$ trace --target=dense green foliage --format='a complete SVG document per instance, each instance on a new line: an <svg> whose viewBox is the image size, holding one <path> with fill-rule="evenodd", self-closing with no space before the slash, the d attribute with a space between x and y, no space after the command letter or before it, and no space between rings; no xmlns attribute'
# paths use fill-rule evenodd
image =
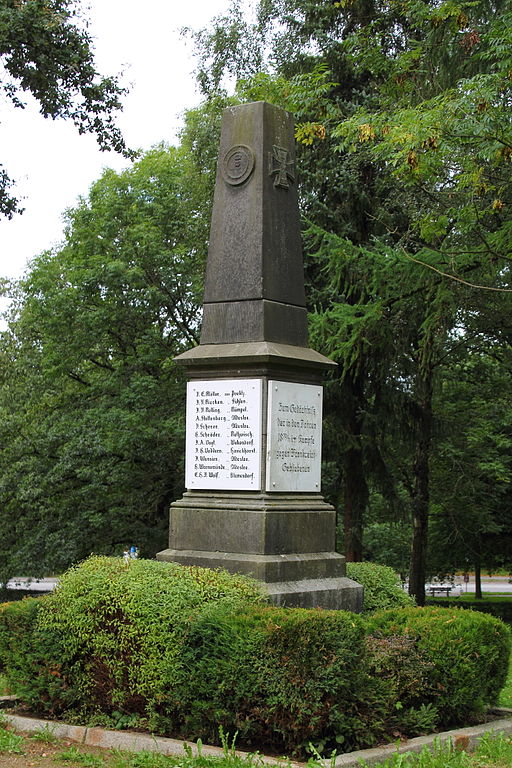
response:
<svg viewBox="0 0 512 768"><path fill-rule="evenodd" d="M391 567L368 562L361 562L357 563L349 562L346 566L347 576L364 586L363 613L368 614L377 611L402 606L413 605L415 600L405 593L401 586L399 578Z"/></svg>
<svg viewBox="0 0 512 768"><path fill-rule="evenodd" d="M0 515L0 575L58 572L92 552L117 553L133 542L148 557L165 546L167 507L182 491L184 383L171 358L197 341L201 289L221 110L227 103L264 98L293 110L297 118L299 196L303 218L311 344L339 363L325 387L323 492L339 511L340 542L350 560L372 559L393 566L405 578L410 563L409 588L421 605L427 573L510 565L512 429L510 241L512 193L510 183L510 7L502 0L391 3L371 0L335 3L306 0L257 0L252 21L239 3L196 37L199 81L207 102L188 114L179 149L155 148L123 175L107 171L77 208L68 213L65 246L35 259L25 280L18 284L8 332L0 337ZM221 88L225 73L238 77L235 96L228 98ZM27 3L13 6L12 13L27 13Z"/></svg>
<svg viewBox="0 0 512 768"><path fill-rule="evenodd" d="M204 189L206 184L185 151L160 146L147 153L133 168L118 174L107 170L80 205L69 212L65 246L35 259L28 274L17 289L10 327L0 341L0 430L1 440L0 471L1 579L16 572L36 575L63 570L91 553L120 554L127 545L136 544L146 557L166 547L168 504L179 495L183 483L184 381L171 359L197 340L200 285L208 227Z"/></svg>
<svg viewBox="0 0 512 768"><path fill-rule="evenodd" d="M80 133L94 133L102 150L114 150L129 155L119 129L114 124L113 114L121 108L120 98L125 92L115 77L102 77L95 69L92 41L77 0L31 0L27 2L12 0L0 0L0 60L2 64L0 91L14 106L24 108L23 93L29 92L37 100L43 117L71 119ZM8 192L12 182L0 164L0 214L10 217L19 209L19 201Z"/></svg>
<svg viewBox="0 0 512 768"><path fill-rule="evenodd" d="M230 733L237 731L241 740L254 747L264 745L295 754L305 751L310 741L318 747L339 744L343 750L377 739L383 729L377 718L371 723L370 713L379 708L378 695L365 667L364 638L364 623L352 613L269 608L248 608L239 612L210 610L193 623L184 654L184 666L188 674L177 692L184 732L210 740L216 740L219 722Z"/></svg>
<svg viewBox="0 0 512 768"><path fill-rule="evenodd" d="M471 610L475 610L489 614L501 620L507 624L512 625L512 599L508 596L502 596L498 597L494 595L492 597L488 594L482 599L477 600L468 594L461 597L449 599L436 598L428 600L428 604L452 608L454 607Z"/></svg>
<svg viewBox="0 0 512 768"><path fill-rule="evenodd" d="M44 598L27 598L11 603L4 603L1 608L0 635L0 664L4 673L6 687L10 690L14 690L26 704L43 712L53 713L66 694L67 686L59 672L60 665L59 660L62 650L56 637L39 629L37 625L37 617L41 608Z"/></svg>
<svg viewBox="0 0 512 768"><path fill-rule="evenodd" d="M463 723L496 699L507 675L510 632L499 620L475 612L440 609L397 608L364 618L347 612L275 608L264 604L257 586L246 578L222 572L143 560L125 562L120 558L93 557L66 573L54 595L2 605L0 612L0 658L9 688L36 711L116 726L144 725L159 734L217 741L219 729L238 735L244 745L304 755L310 743L321 751L349 750L396 738L397 733L408 737L454 723Z"/></svg>
<svg viewBox="0 0 512 768"><path fill-rule="evenodd" d="M473 611L429 607L424 609L412 608L394 609L375 615L368 620L373 635L385 637L402 635L415 639L419 650L425 652L426 658L433 666L429 676L430 688L422 690L422 703L435 705L443 724L460 723L460 711L471 701L473 711L479 711L487 704L495 704L507 677L511 638L509 628L494 617Z"/></svg>
<svg viewBox="0 0 512 768"><path fill-rule="evenodd" d="M498 702L501 707L512 708L512 653L509 660L509 670L507 679L505 685L502 690L500 694L499 702Z"/></svg>
<svg viewBox="0 0 512 768"><path fill-rule="evenodd" d="M505 0L391 3L371 0L332 3L303 0L258 0L252 18L240 3L196 37L199 82L208 97L217 95L226 73L239 77L237 93L242 100L264 98L290 108L297 116L297 137L300 143L301 203L304 212L312 343L339 363L338 376L328 383L326 394L326 447L328 494L344 513L344 543L348 559L360 560L363 554L363 526L410 518L412 540L410 590L423 603L429 521L435 520L436 537L431 550L432 568L438 567L435 557L444 535L451 561L479 563L506 561L506 509L501 502L510 495L510 411L499 407L498 419L486 417L486 382L473 372L485 368L497 391L510 401L510 236L511 218L510 7ZM463 408L456 414L455 390L464 388Z"/></svg>
<svg viewBox="0 0 512 768"><path fill-rule="evenodd" d="M193 614L211 602L261 601L261 595L257 586L245 578L206 569L184 568L176 564L145 560L125 561L121 559L95 556L64 574L55 592L41 599L31 599L6 605L3 614L1 659L4 663L9 685L40 710L57 715L72 707L108 713L116 710L148 716L176 683L181 664L180 653L187 625Z"/></svg>

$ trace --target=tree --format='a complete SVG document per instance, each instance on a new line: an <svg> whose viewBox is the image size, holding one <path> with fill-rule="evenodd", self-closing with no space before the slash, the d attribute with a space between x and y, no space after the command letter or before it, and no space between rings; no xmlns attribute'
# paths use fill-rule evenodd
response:
<svg viewBox="0 0 512 768"><path fill-rule="evenodd" d="M59 571L91 553L118 553L133 542L146 557L165 547L168 505L182 490L185 383L172 358L197 341L200 295L208 228L209 183L206 174L198 174L187 149L162 146L150 151L131 168L119 174L109 170L93 185L87 198L67 214L66 240L63 247L35 258L18 289L9 329L1 338L0 351L2 358L0 406L0 517L4 536L1 544L2 580L15 572L38 574ZM200 119L191 120L194 141L200 138Z"/></svg>
<svg viewBox="0 0 512 768"><path fill-rule="evenodd" d="M509 46L512 17L506 3L411 4L405 12L412 31L403 49L383 56L378 25L375 21L356 33L351 42L362 68L375 67L380 98L377 108L360 108L351 118L340 123L334 132L342 138L341 148L357 152L360 145L370 143L372 157L385 164L404 185L413 201L408 229L402 233L397 254L444 279L443 293L430 303L419 340L419 438L415 459L416 488L413 503L413 544L410 585L416 597L423 591L429 502L429 464L432 453L433 397L438 362L446 358L448 350L471 337L460 327L457 338L447 336L447 351L440 350L430 324L449 331L459 322L467 320L469 307L477 302L480 313L487 300L482 297L475 302L464 285L481 292L488 290L510 295L510 207L512 193L509 168L512 137L509 113L511 95ZM451 304L451 319L446 311Z"/></svg>
<svg viewBox="0 0 512 768"><path fill-rule="evenodd" d="M493 570L511 566L511 535L510 491L512 476L511 450L512 430L510 363L510 352L489 339L473 338L470 350L446 376L438 396L438 410L443 413L444 430L437 436L433 464L432 491L432 507L433 539L429 561L431 571L453 572L458 569L475 568L477 597L481 597L480 573L482 568Z"/></svg>
<svg viewBox="0 0 512 768"><path fill-rule="evenodd" d="M342 470L329 474L342 480L350 558L360 557L364 510L373 484L386 488L391 503L400 486L409 492L413 529L410 588L420 605L424 599L432 459L437 418L435 395L453 358L470 337L465 329L473 312L483 317L492 292L510 292L510 29L510 11L506 2L412 2L406 4L361 0L339 3L319 3L308 0L261 0L252 26L235 11L198 37L200 82L207 93L216 93L225 71L247 79L238 89L242 98L263 97L290 107L298 117L297 138L301 142L302 206L308 221L310 253L305 267L310 283L312 333L318 347L339 362L339 379L334 385L331 412L338 421L331 462ZM393 418L394 442L386 435L385 416ZM266 62L271 74L254 74Z"/></svg>
<svg viewBox="0 0 512 768"><path fill-rule="evenodd" d="M102 150L114 150L127 156L132 156L114 122L114 113L121 108L121 97L126 91L120 86L116 77L101 77L95 69L91 39L79 8L79 0L0 0L0 58L3 70L0 82L0 89L15 107L24 108L23 93L28 92L38 101L43 117L70 119L81 133L94 133ZM19 201L8 192L13 182L0 164L0 213L10 218L20 210Z"/></svg>

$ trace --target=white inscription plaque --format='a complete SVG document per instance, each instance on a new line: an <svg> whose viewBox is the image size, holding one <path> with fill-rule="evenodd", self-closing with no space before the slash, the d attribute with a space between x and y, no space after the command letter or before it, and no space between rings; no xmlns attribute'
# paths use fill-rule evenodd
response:
<svg viewBox="0 0 512 768"><path fill-rule="evenodd" d="M290 382L268 381L268 426L266 472L266 491L320 492L321 480L322 403L322 387Z"/></svg>
<svg viewBox="0 0 512 768"><path fill-rule="evenodd" d="M239 490L261 490L261 449L262 393L261 379L193 380L187 384L186 436L186 488L191 489Z"/></svg>

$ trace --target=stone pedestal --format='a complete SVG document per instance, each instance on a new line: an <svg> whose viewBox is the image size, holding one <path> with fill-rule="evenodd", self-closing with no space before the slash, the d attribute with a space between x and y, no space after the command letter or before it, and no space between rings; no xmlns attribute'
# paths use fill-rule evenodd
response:
<svg viewBox="0 0 512 768"><path fill-rule="evenodd" d="M303 495L262 493L258 494L201 492L188 491L181 500L172 504L170 516L170 548L158 554L159 559L170 560L189 565L214 568L221 567L230 571L251 576L263 582L271 599L274 604L354 610L360 610L360 587L345 577L345 562L343 557L334 551L335 510L324 502L319 494Z"/></svg>
<svg viewBox="0 0 512 768"><path fill-rule="evenodd" d="M320 495L321 409L321 379L333 362L307 346L307 323L294 160L293 120L287 112L263 102L225 109L215 193L205 289L201 344L175 359L186 368L189 381L187 412L187 493L171 505L169 547L156 558L247 574L261 581L274 604L360 611L362 607L362 587L345 576L345 558L335 551L335 511Z"/></svg>

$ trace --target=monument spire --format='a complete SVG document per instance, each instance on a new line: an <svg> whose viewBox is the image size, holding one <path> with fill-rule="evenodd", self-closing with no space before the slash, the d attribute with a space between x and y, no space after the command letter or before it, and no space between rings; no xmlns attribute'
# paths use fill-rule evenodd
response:
<svg viewBox="0 0 512 768"><path fill-rule="evenodd" d="M295 168L294 123L288 112L264 102L225 109L222 127L205 286L201 344L264 341L271 341L307 347L307 319Z"/></svg>

